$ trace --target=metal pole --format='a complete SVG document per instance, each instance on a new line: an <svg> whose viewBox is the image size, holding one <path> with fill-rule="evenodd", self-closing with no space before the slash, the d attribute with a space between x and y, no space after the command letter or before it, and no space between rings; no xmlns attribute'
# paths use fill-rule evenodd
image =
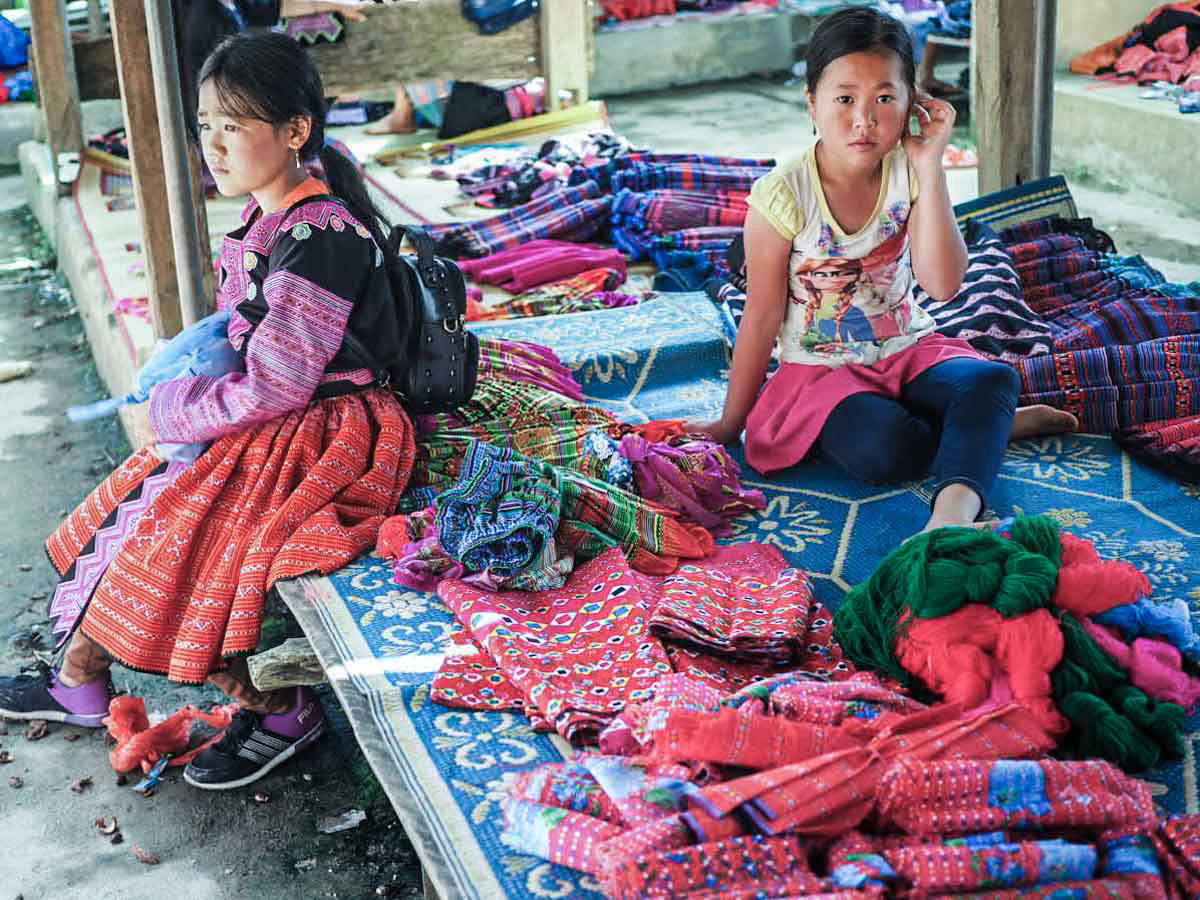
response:
<svg viewBox="0 0 1200 900"><path fill-rule="evenodd" d="M204 316L206 305L203 293L205 260L200 259L196 210L191 180L189 150L187 141L172 8L170 0L145 0L146 25L157 109L171 231L177 274L182 322L185 328Z"/></svg>
<svg viewBox="0 0 1200 900"><path fill-rule="evenodd" d="M99 39L103 37L105 33L104 17L101 7L101 0L88 0L88 13L89 35L90 39Z"/></svg>
<svg viewBox="0 0 1200 900"><path fill-rule="evenodd" d="M1051 165L1053 107L1054 98L1053 69L1055 50L1057 0L1036 0L1035 15L1036 38L1034 63L1032 175L1036 179L1049 177Z"/></svg>

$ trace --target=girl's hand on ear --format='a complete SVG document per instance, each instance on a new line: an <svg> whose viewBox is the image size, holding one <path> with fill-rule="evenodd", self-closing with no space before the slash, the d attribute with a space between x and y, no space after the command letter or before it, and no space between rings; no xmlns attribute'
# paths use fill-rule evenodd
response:
<svg viewBox="0 0 1200 900"><path fill-rule="evenodd" d="M919 170L925 167L940 167L942 156L949 142L956 117L954 106L944 100L934 98L922 92L918 92L912 109L920 124L920 135L906 134L902 141L906 153L915 168Z"/></svg>

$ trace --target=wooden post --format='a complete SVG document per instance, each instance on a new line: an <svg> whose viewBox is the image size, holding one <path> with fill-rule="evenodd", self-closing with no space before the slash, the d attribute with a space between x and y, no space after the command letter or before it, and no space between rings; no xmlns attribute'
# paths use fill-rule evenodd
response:
<svg viewBox="0 0 1200 900"><path fill-rule="evenodd" d="M191 182L196 222L196 238L199 255L203 263L203 284L201 317L216 311L216 276L211 264L212 254L206 203L206 196L202 176L202 156L198 145L192 144L188 153ZM171 4L175 27L176 54L184 99L184 108L187 115L194 115L194 87L185 48L185 26L187 10L181 0L172 0Z"/></svg>
<svg viewBox="0 0 1200 900"><path fill-rule="evenodd" d="M551 0L540 5L540 34L542 71L545 75L548 111L561 108L560 90L570 91L573 95L572 105L578 105L588 101L588 51L589 33L592 27L587 0Z"/></svg>
<svg viewBox="0 0 1200 900"><path fill-rule="evenodd" d="M1020 184L1034 177L1034 127L1035 111L1034 88L1035 76L1034 49L1037 44L1037 16L1034 3L1029 0L974 0L972 27L972 109L979 149L978 188L981 195Z"/></svg>
<svg viewBox="0 0 1200 900"><path fill-rule="evenodd" d="M162 152L159 141L158 119L143 0L111 0L110 16L133 178L135 198L142 228L142 248L146 265L151 315L156 337L171 337L181 329L183 324L180 308Z"/></svg>
<svg viewBox="0 0 1200 900"><path fill-rule="evenodd" d="M211 268L211 258L200 259L191 156L187 141L183 98L171 0L145 0L146 27L158 118L157 126L162 147L163 167L169 210L169 224L175 258L180 312L183 325L188 327L203 317L209 301L204 297L204 266Z"/></svg>
<svg viewBox="0 0 1200 900"><path fill-rule="evenodd" d="M104 37L105 33L105 25L100 0L88 0L88 13L89 37L95 40Z"/></svg>
<svg viewBox="0 0 1200 900"><path fill-rule="evenodd" d="M38 95L45 119L46 131L60 193L66 194L78 171L78 158L83 146L81 113L73 50L69 33L65 0L31 0L30 6L34 61L36 71ZM70 154L74 154L74 166L72 170Z"/></svg>

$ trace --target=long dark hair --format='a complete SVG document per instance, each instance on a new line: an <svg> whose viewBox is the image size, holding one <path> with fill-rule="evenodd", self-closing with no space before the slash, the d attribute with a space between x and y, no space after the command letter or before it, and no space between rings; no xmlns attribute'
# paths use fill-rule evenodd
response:
<svg viewBox="0 0 1200 900"><path fill-rule="evenodd" d="M369 231L385 255L390 255L387 238L390 225L370 197L364 181L353 163L335 149L325 145L324 127L326 107L320 75L305 51L296 41L286 35L269 33L239 34L225 38L206 59L200 71L196 86L212 80L226 112L235 117L263 121L279 127L299 117L308 117L312 124L308 139L298 152L301 162L320 159L329 189Z"/></svg>
<svg viewBox="0 0 1200 900"><path fill-rule="evenodd" d="M836 59L853 53L889 51L894 52L900 59L903 77L910 91L910 99L915 96L915 65L912 41L904 25L894 18L870 8L853 7L840 10L823 19L812 35L806 55L806 75L808 92L814 93L826 67Z"/></svg>

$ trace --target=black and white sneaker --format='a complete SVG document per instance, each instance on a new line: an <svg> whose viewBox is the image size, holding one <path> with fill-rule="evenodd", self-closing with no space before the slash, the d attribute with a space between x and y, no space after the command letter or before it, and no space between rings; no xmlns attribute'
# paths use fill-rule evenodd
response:
<svg viewBox="0 0 1200 900"><path fill-rule="evenodd" d="M309 688L297 688L297 701L291 712L275 715L263 715L247 710L236 713L223 738L195 758L184 770L184 779L194 787L211 790L233 789L251 784L313 743L322 735L325 726L324 713L316 697Z"/></svg>
<svg viewBox="0 0 1200 900"><path fill-rule="evenodd" d="M74 687L68 687L59 680L56 671L39 661L35 668L25 670L34 673L0 678L0 717L19 720L43 720L93 728L103 727L103 720L108 714L109 704L114 694L111 678L107 673L100 679Z"/></svg>

